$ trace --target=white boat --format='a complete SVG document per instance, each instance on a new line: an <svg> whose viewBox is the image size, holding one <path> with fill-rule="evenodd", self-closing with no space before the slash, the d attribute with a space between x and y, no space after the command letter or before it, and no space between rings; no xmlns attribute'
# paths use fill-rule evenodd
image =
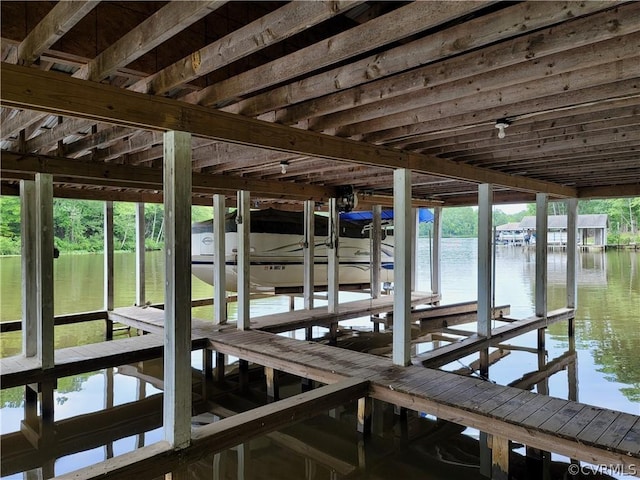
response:
<svg viewBox="0 0 640 480"><path fill-rule="evenodd" d="M250 288L254 291L292 291L301 287L303 282L304 213L266 209L251 212L250 239ZM371 245L370 237L371 219L349 220L341 218L339 226L339 282L342 287L362 286L370 283L371 269L370 255ZM210 220L193 224L192 229L192 274L206 283L213 284L214 247L213 222ZM328 217L315 214L315 232L314 283L317 289L327 286L327 263ZM237 237L236 212L227 215L225 222L225 253L226 291L237 291ZM393 227L387 220L383 225L381 248L381 282L393 282Z"/></svg>

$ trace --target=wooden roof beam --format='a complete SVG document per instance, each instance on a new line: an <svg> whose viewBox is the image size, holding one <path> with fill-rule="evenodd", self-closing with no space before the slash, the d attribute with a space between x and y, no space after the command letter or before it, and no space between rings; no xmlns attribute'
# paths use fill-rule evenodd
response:
<svg viewBox="0 0 640 480"><path fill-rule="evenodd" d="M75 78L87 79L98 82L111 75L119 68L127 65L184 29L226 3L226 0L212 0L202 1L190 1L170 2L139 25L130 31L73 74ZM3 124L3 136L12 135L21 129L42 119L43 115L33 112L22 112L11 121ZM75 3L73 2L61 2L58 4Z"/></svg>
<svg viewBox="0 0 640 480"><path fill-rule="evenodd" d="M120 125L166 131L171 130L188 131L194 135L224 141L317 157L391 168L410 168L417 171L481 183L492 183L522 190L545 192L553 196L574 197L575 190L561 185L514 176L431 157L279 125L160 97L146 95L50 72L39 71L15 65L4 64L0 84L0 99L5 107L36 109L56 114L78 116Z"/></svg>
<svg viewBox="0 0 640 480"><path fill-rule="evenodd" d="M17 47L17 63L28 66L37 60L43 52L47 50L66 33L99 4L99 0L84 0L82 1L63 1L56 3L52 9L24 39Z"/></svg>
<svg viewBox="0 0 640 480"><path fill-rule="evenodd" d="M286 56L217 83L197 92L189 94L183 99L187 102L210 106L223 106L242 96L299 76L388 44L404 38L475 11L493 2L493 0L483 0L472 2L416 2L399 8L389 13L315 44L296 51Z"/></svg>
<svg viewBox="0 0 640 480"><path fill-rule="evenodd" d="M277 122L291 125L312 116L323 115L392 96L417 88L423 88L426 82L430 85L467 75L475 69L475 56L472 61L459 62L454 59L454 66L443 81L431 65L424 70L413 68L428 64L532 31L566 20L568 16L578 17L612 7L611 2L560 2L550 3L528 2L512 6L437 32L404 45L386 50L383 55L374 55L266 92L225 107L226 111L254 116L277 110ZM549 30L532 38L529 42L516 39L508 45L500 45L488 48L488 55L497 57L481 64L488 69L495 62L496 68L518 61L528 61L530 56L557 51L565 45L568 36L577 46L596 39L611 38L608 21L626 31L629 26L617 13L596 23L607 35L580 23L573 30L559 24L560 35L556 38ZM406 70L405 74L397 75Z"/></svg>
<svg viewBox="0 0 640 480"><path fill-rule="evenodd" d="M341 0L330 2L324 1L302 2L292 2L268 14L185 57L155 74L141 80L130 88L134 91L161 95L178 86L189 82L242 58L265 48L358 5L365 0Z"/></svg>
<svg viewBox="0 0 640 480"><path fill-rule="evenodd" d="M62 180L83 185L94 185L155 190L162 191L162 171L159 169L74 160L58 157L1 151L0 156L1 163L0 170L3 178L11 178L12 173L48 173L54 175L54 181L58 183ZM312 199L318 201L326 201L337 194L336 188L279 181L270 181L232 176L203 174L193 173L193 192L205 193L234 192L238 190L249 190L257 196L272 198Z"/></svg>

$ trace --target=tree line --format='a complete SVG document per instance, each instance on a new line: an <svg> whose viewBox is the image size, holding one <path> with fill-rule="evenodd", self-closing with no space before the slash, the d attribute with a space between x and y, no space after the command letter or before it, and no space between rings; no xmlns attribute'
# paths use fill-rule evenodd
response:
<svg viewBox="0 0 640 480"><path fill-rule="evenodd" d="M62 252L102 252L104 243L103 234L104 201L76 200L56 198L54 202L54 234L55 246ZM615 199L580 201L578 205L579 214L603 213L609 216L609 230L607 242L611 244L640 243L639 225L640 221L640 197ZM20 254L20 198L11 196L0 196L0 255ZM473 207L443 208L442 223L442 237L477 237L477 209ZM114 207L114 238L115 250L132 252L135 248L135 203L115 202ZM163 206L159 204L145 204L145 249L156 250L163 248L164 234L164 223ZM494 211L494 225L520 221L525 215L535 215L535 204L528 204L523 211L513 214L506 214L497 206ZM192 211L192 221L199 221L211 218L212 208L193 206ZM549 214L566 214L564 202L549 202ZM419 234L430 235L431 224L421 224Z"/></svg>

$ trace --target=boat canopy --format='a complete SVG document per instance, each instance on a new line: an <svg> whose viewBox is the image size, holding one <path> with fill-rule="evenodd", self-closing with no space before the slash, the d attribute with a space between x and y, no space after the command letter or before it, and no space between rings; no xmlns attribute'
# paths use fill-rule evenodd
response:
<svg viewBox="0 0 640 480"><path fill-rule="evenodd" d="M270 208L268 209L251 211L250 219L251 223L250 229L252 233L270 233L300 235L304 235L304 212L286 211ZM360 212L340 213L340 229L339 236L350 238L369 238L369 226L372 220L372 212L360 211ZM315 236L328 236L328 217L321 215L315 215ZM213 231L213 220L202 221L192 224L192 233L204 233ZM225 232L237 232L237 211L225 215ZM419 209L420 215L420 222L428 222L433 220L433 214L427 209ZM393 210L382 210L382 220L393 220Z"/></svg>
<svg viewBox="0 0 640 480"><path fill-rule="evenodd" d="M269 208L262 210L252 210L250 216L250 232L255 233L266 233L304 235L304 212L286 211ZM351 238L369 238L369 231L365 228L371 220L358 220L344 219L341 215L339 228L340 228L339 236ZM328 236L328 217L320 215L315 215L315 236ZM202 221L192 224L192 234L213 232L213 220ZM225 232L237 232L236 218L238 213L234 211L226 215L225 222Z"/></svg>
<svg viewBox="0 0 640 480"><path fill-rule="evenodd" d="M346 213L341 213L340 218L348 220L353 220L372 221L372 211L353 211ZM419 208L419 223L427 223L433 221L433 215L431 211L425 208ZM393 220L393 210L383 210L381 214L382 220Z"/></svg>

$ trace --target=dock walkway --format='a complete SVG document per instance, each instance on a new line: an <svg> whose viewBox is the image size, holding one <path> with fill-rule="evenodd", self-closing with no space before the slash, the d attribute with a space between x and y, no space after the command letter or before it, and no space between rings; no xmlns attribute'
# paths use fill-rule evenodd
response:
<svg viewBox="0 0 640 480"><path fill-rule="evenodd" d="M393 365L388 359L371 355L255 331L222 330L210 336L210 346L214 350L265 366L325 383L336 383L352 377L369 380L371 397L414 410L429 413L440 418L471 427L536 448L554 452L591 463L625 465L632 471L640 460L640 416L615 411L494 384L474 378L416 366L401 367Z"/></svg>
<svg viewBox="0 0 640 480"><path fill-rule="evenodd" d="M339 321L346 320L388 312L393 310L393 296L385 296L375 299L368 299L339 303L339 311L335 313L329 312L326 306L318 307L308 310L296 310L261 316L252 317L250 324L252 329L275 333L280 333L308 327L319 326L327 327L331 324ZM109 312L109 317L112 321L153 333L162 333L164 319L162 311L151 307L142 309L135 307L122 307ZM437 294L416 292L412 293L411 302L412 306L429 304L439 301L441 295ZM210 322L194 319L191 324L194 328L211 326Z"/></svg>

